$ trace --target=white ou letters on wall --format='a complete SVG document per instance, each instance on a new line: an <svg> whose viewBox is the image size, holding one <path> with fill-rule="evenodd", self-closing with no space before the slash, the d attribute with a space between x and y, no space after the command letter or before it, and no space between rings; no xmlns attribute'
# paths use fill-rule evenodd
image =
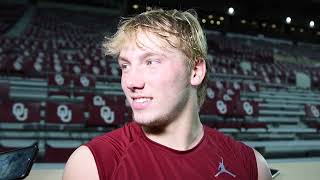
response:
<svg viewBox="0 0 320 180"><path fill-rule="evenodd" d="M58 74L57 73L54 77L55 81L57 84L58 85L63 85L64 83L64 79L62 75Z"/></svg>
<svg viewBox="0 0 320 180"><path fill-rule="evenodd" d="M252 115L253 113L253 109L252 105L248 102L247 101L243 103L243 108L247 115Z"/></svg>
<svg viewBox="0 0 320 180"><path fill-rule="evenodd" d="M15 117L18 121L25 121L27 119L28 115L28 110L26 106L25 108L25 105L21 103L14 103L12 107L12 112Z"/></svg>
<svg viewBox="0 0 320 180"><path fill-rule="evenodd" d="M254 84L250 84L249 87L250 90L255 92L257 90L255 85Z"/></svg>
<svg viewBox="0 0 320 180"><path fill-rule="evenodd" d="M80 79L80 81L83 87L88 87L90 83L89 79L85 76L81 76Z"/></svg>
<svg viewBox="0 0 320 180"><path fill-rule="evenodd" d="M225 101L218 100L216 103L217 108L220 113L222 114L226 114L227 112L227 107L225 103L223 102Z"/></svg>
<svg viewBox="0 0 320 180"><path fill-rule="evenodd" d="M105 104L105 102L101 96L94 96L93 99L93 105L96 106L104 106Z"/></svg>
<svg viewBox="0 0 320 180"><path fill-rule="evenodd" d="M312 105L311 105L310 109L311 107L311 111L314 117L318 118L320 115L319 111L316 106Z"/></svg>
<svg viewBox="0 0 320 180"><path fill-rule="evenodd" d="M233 88L236 90L239 90L240 88L240 86L238 82L234 82L233 84Z"/></svg>
<svg viewBox="0 0 320 180"><path fill-rule="evenodd" d="M102 106L100 109L100 115L101 117L104 121L105 122L109 124L113 123L115 119L115 113L107 106Z"/></svg>
<svg viewBox="0 0 320 180"><path fill-rule="evenodd" d="M211 88L207 88L207 94L208 98L213 99L214 99L215 95L215 93Z"/></svg>
<svg viewBox="0 0 320 180"><path fill-rule="evenodd" d="M69 106L63 105L59 105L57 108L57 116L61 118L59 119L63 122L67 123L71 121L72 119L72 111L67 107Z"/></svg>

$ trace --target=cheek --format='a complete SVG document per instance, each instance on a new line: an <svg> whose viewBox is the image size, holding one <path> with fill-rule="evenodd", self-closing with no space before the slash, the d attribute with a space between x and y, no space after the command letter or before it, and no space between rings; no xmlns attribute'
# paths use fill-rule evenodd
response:
<svg viewBox="0 0 320 180"><path fill-rule="evenodd" d="M170 83L177 87L184 88L188 86L189 83L190 85L190 79L188 74L186 70L186 69L179 67L176 68L176 69L172 71L171 76L174 78L172 78Z"/></svg>
<svg viewBox="0 0 320 180"><path fill-rule="evenodd" d="M124 86L125 88L124 83L124 79L122 74L120 81L121 81L121 86L124 91L125 89Z"/></svg>
<svg viewBox="0 0 320 180"><path fill-rule="evenodd" d="M186 72L181 71L181 69L168 68L167 70L160 73L153 74L152 76L153 78L149 80L152 81L153 81L154 85L158 87L160 89L162 89L164 94L173 93L177 93L177 91L180 91L188 86L188 79L189 79Z"/></svg>
<svg viewBox="0 0 320 180"><path fill-rule="evenodd" d="M121 87L123 91L125 94L126 96L127 94L128 88L127 87L125 81L126 83L126 79L123 74L121 77Z"/></svg>

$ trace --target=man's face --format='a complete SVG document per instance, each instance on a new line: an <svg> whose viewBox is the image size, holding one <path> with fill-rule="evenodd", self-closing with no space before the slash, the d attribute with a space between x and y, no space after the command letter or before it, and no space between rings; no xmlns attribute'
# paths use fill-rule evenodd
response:
<svg viewBox="0 0 320 180"><path fill-rule="evenodd" d="M179 118L180 113L186 109L186 106L189 101L190 93L192 88L190 84L190 75L186 65L186 58L187 58L183 52L168 45L164 48L162 43L166 42L160 39L154 34L141 31L137 33L136 39L128 40L127 42L120 52L119 59L119 64L122 70L121 84L124 92L133 111L133 119L140 124L147 126L154 126L165 125L174 119Z"/></svg>

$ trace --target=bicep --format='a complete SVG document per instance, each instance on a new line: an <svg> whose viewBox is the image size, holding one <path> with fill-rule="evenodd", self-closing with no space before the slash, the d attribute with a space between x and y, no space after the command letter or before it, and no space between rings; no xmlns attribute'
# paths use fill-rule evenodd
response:
<svg viewBox="0 0 320 180"><path fill-rule="evenodd" d="M256 159L257 166L258 172L258 180L271 180L272 178L270 170L267 163L265 159L259 152L254 149L253 148Z"/></svg>
<svg viewBox="0 0 320 180"><path fill-rule="evenodd" d="M73 179L82 180L99 180L99 177L97 168L94 157L89 148L85 146L81 146L75 150L69 158L66 164L63 175L63 180L75 180Z"/></svg>

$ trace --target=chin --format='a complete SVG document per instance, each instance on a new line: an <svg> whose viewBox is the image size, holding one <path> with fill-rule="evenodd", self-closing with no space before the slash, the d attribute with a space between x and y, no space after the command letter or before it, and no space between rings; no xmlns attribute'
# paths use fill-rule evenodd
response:
<svg viewBox="0 0 320 180"><path fill-rule="evenodd" d="M165 116L154 117L150 116L143 115L138 115L134 113L133 118L133 120L137 123L142 126L151 128L154 127L161 127L166 126L169 122L169 118Z"/></svg>

